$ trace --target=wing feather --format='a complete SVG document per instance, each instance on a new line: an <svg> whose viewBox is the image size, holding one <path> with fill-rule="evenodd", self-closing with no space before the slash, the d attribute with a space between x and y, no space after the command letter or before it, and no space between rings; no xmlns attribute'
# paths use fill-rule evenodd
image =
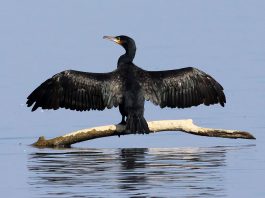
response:
<svg viewBox="0 0 265 198"><path fill-rule="evenodd" d="M223 91L223 87L212 77L204 72L192 67L182 68L182 69L162 71L151 71L139 70L138 75L139 73L140 83L144 91L146 101L149 100L162 108L166 107L177 108L184 108L193 106L197 106L201 104L210 105L220 103L221 107L226 103L226 99Z"/></svg>
<svg viewBox="0 0 265 198"><path fill-rule="evenodd" d="M117 107L121 103L123 86L122 82L120 79L119 72L116 70L112 72L108 73L93 73L83 72L71 70L66 70L55 75L49 79L44 82L38 87L28 96L27 105L29 106L33 106L32 111L34 111L39 107L46 109L54 109L63 108L80 111L91 110L102 110L107 107L108 108Z"/></svg>

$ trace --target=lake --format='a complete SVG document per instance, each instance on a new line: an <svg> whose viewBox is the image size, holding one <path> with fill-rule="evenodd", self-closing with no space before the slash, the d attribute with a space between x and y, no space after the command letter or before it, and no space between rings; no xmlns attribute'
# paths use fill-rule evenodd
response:
<svg viewBox="0 0 265 198"><path fill-rule="evenodd" d="M5 149L7 151L1 153L2 162L0 167L4 172L5 178L1 177L1 192L3 196L18 197L105 197L225 197L262 197L264 193L262 182L264 178L264 158L260 152L262 148L254 142L237 143L234 145L227 143L222 146L194 147L150 148L84 148L58 149L41 149L33 148L24 144L30 140L14 139L10 140L1 140L1 150Z"/></svg>
<svg viewBox="0 0 265 198"><path fill-rule="evenodd" d="M132 1L113 1L101 3L97 1L49 1L38 2L29 0L24 2L10 0L3 3L0 9L1 34L0 59L1 70L0 77L1 98L0 109L0 187L1 197L39 198L110 197L250 197L264 198L265 194L265 121L265 68L265 25L264 1L186 1ZM223 108L219 105L194 107L186 109L161 109L147 101L145 105L145 116L147 120L186 119L193 119L194 123L200 126L212 128L235 129L251 132L257 140L229 139L197 136L178 132L166 132L147 135L133 135L102 138L75 144L69 149L41 149L30 146L41 136L51 138L84 128L119 123L121 118L117 109L101 111L77 112L68 110L46 111L39 110L32 112L25 105L27 96L42 82L56 73L68 69L96 72L106 72L114 69L118 58L123 52L120 47L102 39L103 35L111 35L128 34L136 40L137 50L135 63L146 70L163 70L191 66L196 67L211 75L223 85L228 104ZM138 14L129 14L128 9L133 11Z"/></svg>

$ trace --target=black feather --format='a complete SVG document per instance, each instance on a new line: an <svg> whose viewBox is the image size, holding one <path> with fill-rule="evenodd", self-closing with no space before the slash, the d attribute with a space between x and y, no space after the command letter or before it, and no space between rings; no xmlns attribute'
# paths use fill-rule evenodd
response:
<svg viewBox="0 0 265 198"><path fill-rule="evenodd" d="M140 83L144 91L145 98L148 99L155 104L160 106L161 108L168 107L174 107L184 108L194 106L201 104L207 105L220 103L222 107L226 101L222 86L213 78L204 72L192 67L182 68L182 69L162 71L148 71L142 70L138 72L140 77ZM156 100L156 96L160 96L160 98ZM156 86L159 85L160 87Z"/></svg>
<svg viewBox="0 0 265 198"><path fill-rule="evenodd" d="M92 73L69 70L58 73L44 82L38 87L28 96L27 105L33 106L32 111L34 111L39 107L46 109L58 109L59 107L78 111L95 110L101 110L118 106L122 117L122 124L126 122L126 130L135 133L148 133L149 129L146 121L144 118L144 101L149 100L162 108L166 107L177 108L184 108L203 104L208 105L220 103L223 107L226 102L226 99L223 91L223 87L213 78L207 74L195 68L189 67L175 70L159 71L146 71L134 65L133 61L136 50L135 42L130 38L126 36L110 37L104 37L114 41L119 40L119 44L125 48L126 53L119 57L117 69L112 72L106 73Z"/></svg>
<svg viewBox="0 0 265 198"><path fill-rule="evenodd" d="M39 107L46 109L70 108L72 110L76 110L81 111L93 109L98 110L102 110L106 107L111 108L114 106L118 106L121 101L122 97L121 88L123 86L121 82L116 80L119 73L117 70L109 73L89 73L71 70L67 70L62 72L55 75L51 78L47 80L34 90L28 97L27 105L30 106L34 105L31 111L35 111ZM118 89L113 89L113 87L118 87Z"/></svg>

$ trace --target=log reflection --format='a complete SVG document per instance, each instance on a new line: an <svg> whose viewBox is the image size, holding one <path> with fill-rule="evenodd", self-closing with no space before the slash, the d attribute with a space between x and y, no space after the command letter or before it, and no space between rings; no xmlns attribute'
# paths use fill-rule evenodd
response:
<svg viewBox="0 0 265 198"><path fill-rule="evenodd" d="M192 197L224 197L226 194L226 188L223 176L223 167L226 166L226 153L240 148L234 147L212 147L208 148L158 148L148 149L144 148L128 149L73 149L43 152L29 154L28 167L30 173L29 180L32 191L40 197L103 197L113 195L116 197L179 197L187 196Z"/></svg>

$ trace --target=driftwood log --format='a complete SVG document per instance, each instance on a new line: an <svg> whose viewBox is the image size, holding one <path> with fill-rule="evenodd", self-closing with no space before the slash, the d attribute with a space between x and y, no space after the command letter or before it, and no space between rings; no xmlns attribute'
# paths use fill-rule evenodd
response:
<svg viewBox="0 0 265 198"><path fill-rule="evenodd" d="M255 137L249 133L244 131L207 128L200 127L195 125L191 119L185 120L173 120L153 121L147 122L152 134L153 133L165 131L180 131L196 135L213 137L232 138L255 139ZM62 136L57 137L52 139L46 140L43 136L38 139L38 141L33 144L33 146L40 147L70 147L72 144L101 137L126 135L128 135L124 133L125 127L121 125L110 125L106 126L102 126L79 130Z"/></svg>

